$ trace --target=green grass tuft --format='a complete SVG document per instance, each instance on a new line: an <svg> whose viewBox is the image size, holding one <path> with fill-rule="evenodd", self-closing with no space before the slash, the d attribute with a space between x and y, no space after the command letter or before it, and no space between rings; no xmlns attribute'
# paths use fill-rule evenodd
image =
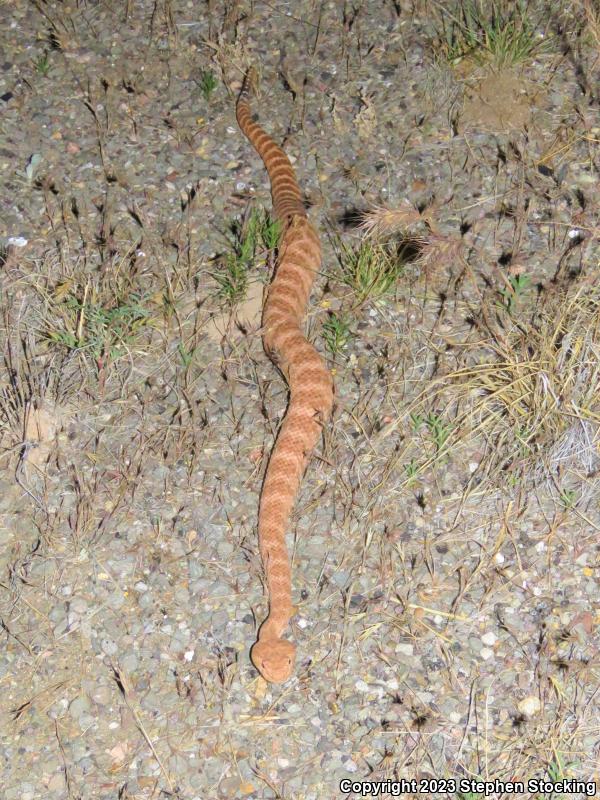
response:
<svg viewBox="0 0 600 800"><path fill-rule="evenodd" d="M37 74L43 77L47 77L51 68L51 64L47 52L44 53L32 62L35 70Z"/></svg>
<svg viewBox="0 0 600 800"><path fill-rule="evenodd" d="M248 216L243 220L235 220L231 227L230 248L221 259L216 270L211 274L218 286L217 296L231 305L237 304L245 298L248 286L248 277L250 269L258 257L266 257L274 250L280 237L281 225L279 221L271 219L264 210L253 208Z"/></svg>
<svg viewBox="0 0 600 800"><path fill-rule="evenodd" d="M204 99L208 102L211 96L218 84L218 82L212 70L203 70L200 75L200 86Z"/></svg>
<svg viewBox="0 0 600 800"><path fill-rule="evenodd" d="M352 247L345 246L340 242L340 281L350 287L356 295L357 305L361 304L368 300L377 300L394 291L397 282L405 270L399 255L392 243L380 243L365 239L356 246Z"/></svg>
<svg viewBox="0 0 600 800"><path fill-rule="evenodd" d="M527 3L522 0L511 2L504 0L493 0L489 3L482 0L462 0L454 11L445 5L441 17L441 30L435 46L451 64L456 64L465 58L471 58L480 63L490 63L499 69L513 66L523 62L547 46L547 40L538 34L534 23L527 14Z"/></svg>
<svg viewBox="0 0 600 800"><path fill-rule="evenodd" d="M323 324L322 334L326 347L333 356L338 355L343 348L347 345L350 335L349 324L347 318L338 316L334 313L330 313L327 320Z"/></svg>
<svg viewBox="0 0 600 800"><path fill-rule="evenodd" d="M513 274L508 280L509 285L503 289L501 293L505 308L512 314L515 310L520 300L522 300L525 293L531 283L531 279L527 274Z"/></svg>
<svg viewBox="0 0 600 800"><path fill-rule="evenodd" d="M87 298L85 291L82 300L72 292L55 304L55 309L63 323L59 329L46 328L46 336L51 342L61 345L69 350L89 351L96 360L107 358L112 362L122 354L127 346L132 343L142 328L148 326L152 315L144 303L146 298L135 294L106 305L93 295Z"/></svg>

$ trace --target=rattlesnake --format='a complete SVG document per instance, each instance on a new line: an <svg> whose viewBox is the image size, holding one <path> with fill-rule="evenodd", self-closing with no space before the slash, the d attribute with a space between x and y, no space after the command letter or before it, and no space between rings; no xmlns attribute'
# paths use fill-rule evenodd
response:
<svg viewBox="0 0 600 800"><path fill-rule="evenodd" d="M250 89L254 71L250 70L246 76L237 101L236 114L240 128L263 160L270 179L274 217L283 225L275 271L263 308L262 325L263 344L266 352L287 379L290 396L288 408L270 457L260 496L258 527L259 548L267 581L269 613L259 630L258 638L251 651L252 662L267 682L284 682L290 677L294 669L295 645L281 637L293 612L291 600L291 571L285 543L285 533L297 492L310 454L333 407L333 382L322 358L304 336L302 329L311 287L321 263L321 250L318 235L308 219L295 173L285 153L261 127L252 120L249 102Z"/></svg>

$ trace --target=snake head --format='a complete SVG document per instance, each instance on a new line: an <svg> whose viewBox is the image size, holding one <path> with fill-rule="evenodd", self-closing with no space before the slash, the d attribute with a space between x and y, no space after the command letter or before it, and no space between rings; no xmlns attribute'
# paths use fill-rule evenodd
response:
<svg viewBox="0 0 600 800"><path fill-rule="evenodd" d="M293 673L295 661L295 646L290 642L284 639L264 639L256 642L252 648L250 654L252 662L258 671L267 682L274 683L282 683L288 680Z"/></svg>

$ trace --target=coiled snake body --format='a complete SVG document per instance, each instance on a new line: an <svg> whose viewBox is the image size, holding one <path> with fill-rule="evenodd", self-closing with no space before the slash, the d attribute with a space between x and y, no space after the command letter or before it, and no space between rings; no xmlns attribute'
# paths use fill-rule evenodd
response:
<svg viewBox="0 0 600 800"><path fill-rule="evenodd" d="M295 646L281 636L292 615L290 564L285 543L285 532L308 459L332 410L333 400L332 378L321 357L304 336L303 325L311 287L321 263L321 249L318 235L308 219L294 171L285 153L252 118L249 103L251 72L245 79L237 101L236 114L240 128L263 160L270 179L274 217L282 223L282 230L275 272L263 307L262 326L264 349L286 378L290 395L287 411L269 460L260 498L258 526L259 547L267 582L269 613L259 630L258 638L251 651L252 663L268 682L284 682L294 670Z"/></svg>

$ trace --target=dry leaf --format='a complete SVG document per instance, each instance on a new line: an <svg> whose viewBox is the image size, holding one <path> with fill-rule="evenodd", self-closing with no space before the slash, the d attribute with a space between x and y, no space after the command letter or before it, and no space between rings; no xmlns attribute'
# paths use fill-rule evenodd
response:
<svg viewBox="0 0 600 800"><path fill-rule="evenodd" d="M37 409L30 405L26 409L24 437L29 446L26 450L25 458L28 462L38 466L47 459L51 444L54 440L60 423L60 416L55 406Z"/></svg>
<svg viewBox="0 0 600 800"><path fill-rule="evenodd" d="M114 760L114 761L120 764L125 760L129 751L130 747L127 741L125 741L117 744L107 752Z"/></svg>
<svg viewBox="0 0 600 800"><path fill-rule="evenodd" d="M54 299L59 302L63 300L71 291L74 284L73 280L69 279L58 284L55 288L53 294Z"/></svg>
<svg viewBox="0 0 600 800"><path fill-rule="evenodd" d="M355 118L354 122L358 132L359 138L364 141L371 140L377 127L377 117L375 108L370 98L366 96L361 97L364 106Z"/></svg>

